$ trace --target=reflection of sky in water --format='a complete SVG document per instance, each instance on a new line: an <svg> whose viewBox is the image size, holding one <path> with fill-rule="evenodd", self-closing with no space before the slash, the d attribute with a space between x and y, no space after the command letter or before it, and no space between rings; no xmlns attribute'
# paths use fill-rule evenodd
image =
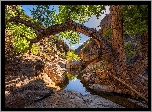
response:
<svg viewBox="0 0 152 112"><path fill-rule="evenodd" d="M86 94L90 94L90 92L87 92L85 88L84 86L83 88L83 85L80 81L79 79L75 79L71 81L69 81L69 83L65 89L63 90L74 90L79 92L84 95Z"/></svg>

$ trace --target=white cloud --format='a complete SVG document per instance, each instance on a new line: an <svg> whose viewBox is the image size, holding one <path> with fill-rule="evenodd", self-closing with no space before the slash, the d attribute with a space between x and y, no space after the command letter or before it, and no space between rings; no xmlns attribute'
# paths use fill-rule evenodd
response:
<svg viewBox="0 0 152 112"><path fill-rule="evenodd" d="M105 17L105 15L110 13L109 8L111 6L106 6L106 11L104 11L104 15L103 13L99 18L98 20L94 14L86 24L85 22L85 25L91 28L96 28L98 31L100 28L101 27L96 27L100 25L100 21Z"/></svg>
<svg viewBox="0 0 152 112"><path fill-rule="evenodd" d="M84 43L79 43L80 45Z"/></svg>
<svg viewBox="0 0 152 112"><path fill-rule="evenodd" d="M76 46L72 46L70 47L74 47Z"/></svg>

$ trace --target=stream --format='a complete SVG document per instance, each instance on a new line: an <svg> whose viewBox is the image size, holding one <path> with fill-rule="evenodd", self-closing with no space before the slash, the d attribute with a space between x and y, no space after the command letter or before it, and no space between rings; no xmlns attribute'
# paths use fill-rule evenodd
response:
<svg viewBox="0 0 152 112"><path fill-rule="evenodd" d="M128 99L132 99L133 100L132 98L126 95L123 95L115 93L103 93L99 94L89 88L84 84L82 83L80 79L81 79L81 75L77 70L73 69L72 70L68 69L67 70L63 75L65 75L66 76L68 80L66 80L64 85L62 85L62 90L73 90L79 92L83 95L87 94L96 95L100 96L104 98L112 101L123 106L127 108L143 108L145 107L141 106L142 105L138 103L138 104L131 101Z"/></svg>

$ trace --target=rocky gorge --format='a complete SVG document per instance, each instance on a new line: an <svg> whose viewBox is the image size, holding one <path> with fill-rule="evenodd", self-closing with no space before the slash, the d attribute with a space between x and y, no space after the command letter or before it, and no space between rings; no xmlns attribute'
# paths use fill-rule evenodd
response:
<svg viewBox="0 0 152 112"><path fill-rule="evenodd" d="M147 102L130 97L132 96L126 97L122 92L121 85L118 83L117 87L107 79L111 78L112 75L109 71L109 66L105 60L101 50L93 39L91 38L82 45L74 52L80 56L80 60L75 60L67 61L65 56L70 49L67 44L56 36L50 36L49 38L43 39L36 44L40 47L40 52L36 55L29 53L18 54L12 53L12 45L10 41L7 41L10 36L7 31L6 35L5 60L5 108L148 108ZM64 88L71 84L69 80L74 83L78 80L78 82L90 93L86 94L81 94L77 89L73 88L68 90L64 90ZM127 57L127 63L131 64L139 57L140 53L138 53L131 57ZM77 69L74 71L77 75L76 77L68 71L66 69ZM147 81L148 75L147 69L146 69L144 73L143 73ZM138 42L133 42L132 46L136 47ZM133 40L130 39L125 39L126 43ZM145 81L137 77L139 81ZM69 74L64 75L65 72L69 73ZM73 86L79 86L78 84Z"/></svg>
<svg viewBox="0 0 152 112"><path fill-rule="evenodd" d="M51 40L43 40L40 42L38 44L43 52L41 51L38 55L34 55L27 53L17 55L9 54L8 48L6 51L6 56L5 75L5 108L124 108L128 107L120 103L118 104L113 98L109 100L107 97L102 97L101 93L110 94L114 92L120 93L122 92L116 89L113 89L113 85L106 81L106 78L109 76L106 74L108 66L104 60L104 57L102 57L102 53L93 39L88 40L81 48L74 51L79 54L81 59L80 61L75 60L71 61L68 61L65 59L63 54L66 54L69 50L68 46L63 42L61 40L57 40L57 37L52 37ZM77 70L80 78L81 83L88 86L85 87L90 89L94 93L89 94L84 94L84 95L80 93L75 90L63 90L62 85L67 86L68 84L67 80L67 76L63 75L68 68L75 69ZM130 101L140 105L143 108L147 108L147 105L131 98ZM49 46L45 43L49 41L50 42ZM122 98L118 97L117 99L123 100ZM111 98L114 95L110 95ZM56 46L53 44L56 43ZM132 108L134 107L129 106ZM12 44L7 44L10 45ZM7 47L10 48L12 47ZM134 106L137 107L139 106Z"/></svg>
<svg viewBox="0 0 152 112"><path fill-rule="evenodd" d="M52 69L47 70L49 71L43 70L42 74L40 71L39 71L43 64L41 63L41 59L36 56L31 56L25 55L27 56L25 62L24 60L24 64L27 60L31 60L29 57L33 57L31 63L26 63L25 65L21 64L17 65L14 71L9 70L11 76L6 76L5 104L6 109L7 108L124 108L124 106L122 106L107 99L97 95L89 94L83 95L80 93L76 91L70 90L62 90L59 85L58 87L58 82L62 83L67 79L62 74L66 71L59 63L55 63L55 61L49 62L51 63L47 62L44 66L46 70L48 65L52 67ZM105 92L107 95L107 92L111 92L113 91L106 86L98 84L93 84L88 87L98 93ZM32 70L32 68L30 72L30 67L32 63L32 61L37 61L34 59L39 59L39 61L34 65L35 71ZM66 62L65 60L57 60L63 63L62 64ZM17 71L17 67L24 67L18 71ZM18 60L18 64L22 62ZM85 76L83 74L82 78ZM87 76L89 76L88 73ZM49 73L50 75L47 74Z"/></svg>
<svg viewBox="0 0 152 112"><path fill-rule="evenodd" d="M24 61L20 59L18 59L18 63L13 63L18 66L15 66L12 71L11 68L6 68L9 73L6 73L5 80L5 89L6 87L5 94L5 108L125 108L122 106L117 104L112 102L113 101L108 100L96 95L90 95L92 94L86 95L82 95L79 93L75 91L69 90L63 90L58 86L56 86L60 83L58 82L63 83L65 79L65 77L61 75L65 72L65 68L61 68L59 64L57 62L59 61L63 63L67 62L59 59L56 63L55 61L43 63L41 62L41 58L37 56L30 56L26 54L26 57L24 54L25 59ZM32 64L34 64L33 67L32 66L31 68ZM42 69L44 66L44 70ZM48 68L51 67L51 69Z"/></svg>

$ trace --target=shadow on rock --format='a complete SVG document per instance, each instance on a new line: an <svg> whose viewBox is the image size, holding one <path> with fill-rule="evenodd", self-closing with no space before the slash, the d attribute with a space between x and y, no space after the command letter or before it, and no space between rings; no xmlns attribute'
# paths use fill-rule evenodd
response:
<svg viewBox="0 0 152 112"><path fill-rule="evenodd" d="M14 92L6 91L5 92L5 108L22 108L26 105L30 105L32 103L43 99L53 94L54 92L53 93L53 88L47 88L43 82L41 81L43 80L34 80L23 86L22 86L15 91Z"/></svg>

